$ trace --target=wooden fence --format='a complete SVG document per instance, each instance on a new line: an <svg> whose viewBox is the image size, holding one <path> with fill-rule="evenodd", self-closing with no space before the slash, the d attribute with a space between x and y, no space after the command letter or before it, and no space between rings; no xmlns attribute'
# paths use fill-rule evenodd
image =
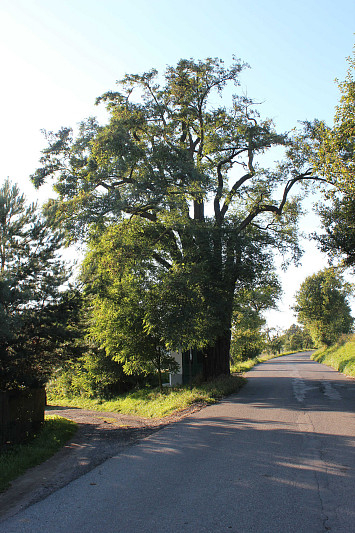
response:
<svg viewBox="0 0 355 533"><path fill-rule="evenodd" d="M25 441L27 437L39 430L44 421L44 415L46 400L45 388L43 388L20 391L0 391L0 446L11 444L21 443Z"/></svg>

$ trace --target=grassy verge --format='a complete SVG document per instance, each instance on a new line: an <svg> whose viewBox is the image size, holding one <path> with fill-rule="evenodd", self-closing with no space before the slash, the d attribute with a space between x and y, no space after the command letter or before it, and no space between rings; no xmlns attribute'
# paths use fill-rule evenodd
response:
<svg viewBox="0 0 355 533"><path fill-rule="evenodd" d="M107 412L118 412L122 414L133 415L149 418L161 418L186 408L195 403L201 403L209 404L214 403L223 397L237 392L247 380L241 376L229 376L195 386L191 390L187 387L167 388L162 393L156 389L140 389L110 400L105 400L97 398L86 398L81 396L69 397L61 397L54 395L48 390L47 395L48 407L65 406ZM233 365L231 369L233 373L243 374L257 364L293 352L289 352L276 355L263 355Z"/></svg>
<svg viewBox="0 0 355 533"><path fill-rule="evenodd" d="M337 344L327 348L322 348L318 350L312 355L312 359L320 363L322 363L332 367L338 371L343 373L348 376L355 377L355 336L342 338Z"/></svg>
<svg viewBox="0 0 355 533"><path fill-rule="evenodd" d="M11 448L0 453L0 492L8 488L10 482L25 472L26 470L43 462L50 457L63 446L68 439L73 435L77 428L77 424L69 420L55 416L46 416L45 422L43 428L35 437L25 444L12 446Z"/></svg>
<svg viewBox="0 0 355 533"><path fill-rule="evenodd" d="M247 360L234 363L231 367L231 372L235 373L239 373L243 374L247 372L256 365L263 362L267 361L271 359L291 354L296 352L284 352L280 354L276 354L261 355Z"/></svg>
<svg viewBox="0 0 355 533"><path fill-rule="evenodd" d="M169 415L175 411L180 411L195 403L201 403L209 404L214 403L221 398L236 392L244 385L246 379L240 375L225 377L195 386L191 390L187 387L166 388L162 393L156 389L142 389L108 400L96 398L87 398L82 396L64 397L55 395L47 390L48 407L63 406L108 412L118 412L122 414L133 415L149 418L161 418ZM232 365L231 372L239 374L243 374L257 364L292 352L288 352L277 355L263 355Z"/></svg>
<svg viewBox="0 0 355 533"><path fill-rule="evenodd" d="M111 400L89 399L81 397L63 398L48 396L47 400L49 405L69 406L102 411L117 412L150 418L161 418L170 414L175 411L183 410L194 403L202 402L208 404L215 403L220 398L236 392L242 387L246 380L242 377L238 376L229 376L196 386L194 386L191 391L188 387L181 387L172 389L168 388L161 393L155 389L143 389L129 393Z"/></svg>

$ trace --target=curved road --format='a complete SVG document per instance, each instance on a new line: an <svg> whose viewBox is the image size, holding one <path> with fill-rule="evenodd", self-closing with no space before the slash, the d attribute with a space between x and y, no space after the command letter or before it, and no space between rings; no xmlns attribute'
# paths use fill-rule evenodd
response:
<svg viewBox="0 0 355 533"><path fill-rule="evenodd" d="M113 458L41 501L0 524L0 532L13 533L170 533L236 532L241 533L355 533L355 381L309 359L309 353L278 358L258 366L248 374L248 383L238 394L165 428Z"/></svg>

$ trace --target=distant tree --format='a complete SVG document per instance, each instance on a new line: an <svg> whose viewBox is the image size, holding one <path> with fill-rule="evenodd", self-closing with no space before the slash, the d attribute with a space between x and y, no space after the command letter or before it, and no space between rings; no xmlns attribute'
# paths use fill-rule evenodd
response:
<svg viewBox="0 0 355 533"><path fill-rule="evenodd" d="M284 342L284 332L280 329L282 328L274 327L272 328L267 328L266 333L267 341L266 348L268 352L276 355L281 353L283 348Z"/></svg>
<svg viewBox="0 0 355 533"><path fill-rule="evenodd" d="M222 94L227 84L239 86L239 73L246 66L236 59L230 68L226 68L221 60L210 58L204 61L182 60L174 67L168 67L159 84L156 69L140 75L127 75L119 84L119 92L107 92L98 100L105 103L110 114L109 124L101 127L92 118L81 125L78 137L74 139L71 129L63 128L56 134L48 133L48 147L44 150L40 168L33 174L33 182L39 187L46 179L52 179L59 198L50 205L62 227L66 227L68 236L89 240L93 224L103 230L110 224L121 225L123 231L130 233L130 224L140 224L144 239L138 239L135 248L135 267L141 261L155 287L149 313L145 318L148 333L160 337L160 343L166 347L178 341L177 348L204 347L204 378L228 373L234 293L271 250L298 252L296 224L299 213L299 197L293 194L295 187L316 179L305 158L297 155L297 148L288 150L288 161L270 169L263 166L265 152L274 147L289 145L287 137L276 132L271 120L262 120L252 101L244 95L234 95L229 108L216 104L216 95ZM154 313L154 309L165 310L164 314Z"/></svg>
<svg viewBox="0 0 355 533"><path fill-rule="evenodd" d="M60 292L60 288L68 278L68 272L58 254L63 241L59 232L52 232L34 204L27 205L24 195L20 193L18 187L6 180L0 190L0 382L0 389L5 389L43 384L52 370L54 362L63 358L63 347L70 337L70 323L76 321L77 303L77 294L69 291Z"/></svg>
<svg viewBox="0 0 355 533"><path fill-rule="evenodd" d="M312 339L307 329L295 324L294 324L284 332L283 337L283 349L288 352L288 351L292 351L296 352L313 348L314 344Z"/></svg>
<svg viewBox="0 0 355 533"><path fill-rule="evenodd" d="M272 273L272 269L270 265L265 264L264 267L266 271L260 272L259 279L255 279L250 287L246 287L238 291L235 296L232 324L231 356L233 360L242 360L254 357L261 354L266 345L267 340L264 328L266 321L262 314L266 310L274 308L281 293L281 287L276 275Z"/></svg>
<svg viewBox="0 0 355 533"><path fill-rule="evenodd" d="M298 321L306 327L309 331L315 344L328 346L336 342L340 335L348 333L351 331L353 320L347 298L352 291L352 287L348 284L344 282L343 278L333 269L325 269L308 277L307 277L296 294L296 305L295 309L298 315Z"/></svg>

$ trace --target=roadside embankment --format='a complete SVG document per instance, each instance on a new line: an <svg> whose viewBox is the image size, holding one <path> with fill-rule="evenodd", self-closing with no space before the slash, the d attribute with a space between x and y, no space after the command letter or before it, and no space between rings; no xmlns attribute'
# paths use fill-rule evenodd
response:
<svg viewBox="0 0 355 533"><path fill-rule="evenodd" d="M318 350L311 356L313 360L331 367L340 372L351 377L355 377L355 335L350 336L344 336L334 345L327 348L325 347Z"/></svg>

